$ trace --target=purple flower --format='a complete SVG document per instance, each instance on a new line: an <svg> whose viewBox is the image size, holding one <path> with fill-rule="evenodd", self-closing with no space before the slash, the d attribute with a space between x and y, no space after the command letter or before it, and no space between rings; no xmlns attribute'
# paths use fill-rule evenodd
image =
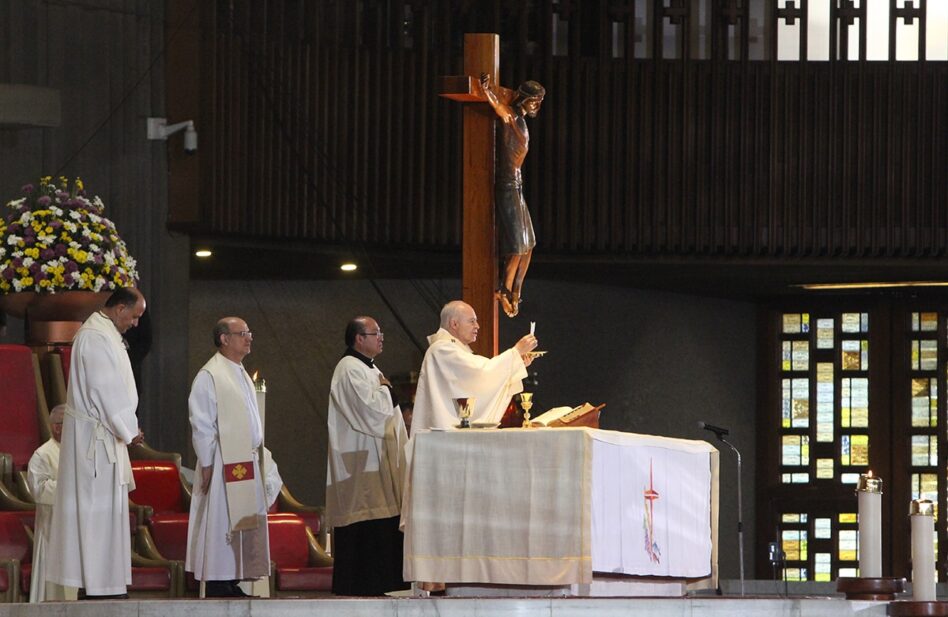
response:
<svg viewBox="0 0 948 617"><path fill-rule="evenodd" d="M18 268L22 267L23 263L23 261L21 257L16 257L11 260L11 266L14 268Z"/></svg>
<svg viewBox="0 0 948 617"><path fill-rule="evenodd" d="M35 187L31 184L25 184L21 189L23 193L29 194L33 192Z"/></svg>
<svg viewBox="0 0 948 617"><path fill-rule="evenodd" d="M66 255L67 253L67 249L66 245L62 244L57 244L54 249L56 254L56 256L61 257Z"/></svg>
<svg viewBox="0 0 948 617"><path fill-rule="evenodd" d="M19 223L14 223L9 226L9 229L10 233L15 234L19 232L21 227Z"/></svg>
<svg viewBox="0 0 948 617"><path fill-rule="evenodd" d="M43 207L47 207L51 202L52 201L50 197L46 195L43 195L37 199L37 204Z"/></svg>
<svg viewBox="0 0 948 617"><path fill-rule="evenodd" d="M68 274L69 273L77 272L79 269L77 265L74 261L68 261L64 266L64 272Z"/></svg>
<svg viewBox="0 0 948 617"><path fill-rule="evenodd" d="M62 223L61 221L57 219L50 222L49 225L55 230L57 230L62 227Z"/></svg>
<svg viewBox="0 0 948 617"><path fill-rule="evenodd" d="M99 254L98 254L94 256L94 261L97 265L101 265L104 261L103 257Z"/></svg>
<svg viewBox="0 0 948 617"><path fill-rule="evenodd" d="M40 270L39 271L33 272L34 278L37 282L44 280L48 277L47 273L44 272Z"/></svg>
<svg viewBox="0 0 948 617"><path fill-rule="evenodd" d="M43 260L48 261L52 259L56 256L56 251L50 248L48 248L41 251L40 255Z"/></svg>
<svg viewBox="0 0 948 617"><path fill-rule="evenodd" d="M29 268L30 273L36 278L40 272L41 274L41 269L42 265L38 262L34 261Z"/></svg>
<svg viewBox="0 0 948 617"><path fill-rule="evenodd" d="M10 267L3 270L3 276L7 281L11 281L14 277L14 268Z"/></svg>

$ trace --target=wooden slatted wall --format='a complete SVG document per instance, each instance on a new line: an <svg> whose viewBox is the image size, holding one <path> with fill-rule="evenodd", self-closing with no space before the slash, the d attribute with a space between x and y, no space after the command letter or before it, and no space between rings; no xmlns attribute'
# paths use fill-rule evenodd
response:
<svg viewBox="0 0 948 617"><path fill-rule="evenodd" d="M524 166L525 194L534 216L540 248L549 253L630 255L924 257L945 255L948 242L948 65L944 62L784 62L748 60L745 28L738 61L699 59L683 37L678 60L631 57L633 21L617 2L456 3L435 1L348 3L263 0L202 6L203 47L201 65L213 96L203 102L204 139L201 198L203 224L190 228L205 233L336 244L359 243L383 247L452 248L459 244L459 106L435 96L435 77L459 72L462 32L491 29L502 34L501 83L514 87L523 79L537 79L549 93L538 118L531 120L531 152ZM556 53L547 25L553 17L571 19L566 55ZM627 20L623 51L618 54L596 37L617 20ZM714 13L717 26L748 21L737 11ZM710 56L726 58L721 36L716 36ZM654 9L667 29L677 16Z"/></svg>

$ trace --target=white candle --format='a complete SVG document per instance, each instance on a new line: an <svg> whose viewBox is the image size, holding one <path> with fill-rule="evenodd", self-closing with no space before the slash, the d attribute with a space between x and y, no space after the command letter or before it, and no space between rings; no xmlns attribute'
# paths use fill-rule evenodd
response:
<svg viewBox="0 0 948 617"><path fill-rule="evenodd" d="M531 321L530 324L530 334L533 335L535 334L535 329L536 323L535 321Z"/></svg>
<svg viewBox="0 0 948 617"><path fill-rule="evenodd" d="M258 381L254 378L256 401L258 408L261 425L261 429L265 435L266 393L266 385L265 380L261 379Z"/></svg>
<svg viewBox="0 0 948 617"><path fill-rule="evenodd" d="M882 487L882 479L870 474L861 474L857 486L858 503L859 563L860 578L878 578L882 576L881 525Z"/></svg>
<svg viewBox="0 0 948 617"><path fill-rule="evenodd" d="M934 542L934 518L933 503L929 500L912 500L910 509L912 553L912 572L913 600L918 601L936 601Z"/></svg>

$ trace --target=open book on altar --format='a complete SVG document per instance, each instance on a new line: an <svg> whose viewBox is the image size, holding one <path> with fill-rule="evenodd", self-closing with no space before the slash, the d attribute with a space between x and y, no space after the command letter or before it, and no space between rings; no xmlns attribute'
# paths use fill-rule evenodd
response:
<svg viewBox="0 0 948 617"><path fill-rule="evenodd" d="M566 406L553 408L535 418L531 418L531 423L549 427L577 427L582 426L594 428L599 428L599 421L600 411L606 405L593 406L587 402L573 408Z"/></svg>

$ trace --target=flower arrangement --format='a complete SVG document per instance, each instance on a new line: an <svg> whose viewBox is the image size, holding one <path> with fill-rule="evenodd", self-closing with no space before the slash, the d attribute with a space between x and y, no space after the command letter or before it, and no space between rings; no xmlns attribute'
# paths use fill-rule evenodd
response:
<svg viewBox="0 0 948 617"><path fill-rule="evenodd" d="M138 278L135 260L129 255L126 245L119 236L113 222L103 216L104 205L98 195L89 200L85 195L82 180L77 178L70 189L68 179L60 176L58 184L53 184L51 176L40 178L39 188L30 184L23 187L24 197L6 203L8 211L0 215L0 294L28 291L43 293L71 290L102 291L134 285Z"/></svg>

